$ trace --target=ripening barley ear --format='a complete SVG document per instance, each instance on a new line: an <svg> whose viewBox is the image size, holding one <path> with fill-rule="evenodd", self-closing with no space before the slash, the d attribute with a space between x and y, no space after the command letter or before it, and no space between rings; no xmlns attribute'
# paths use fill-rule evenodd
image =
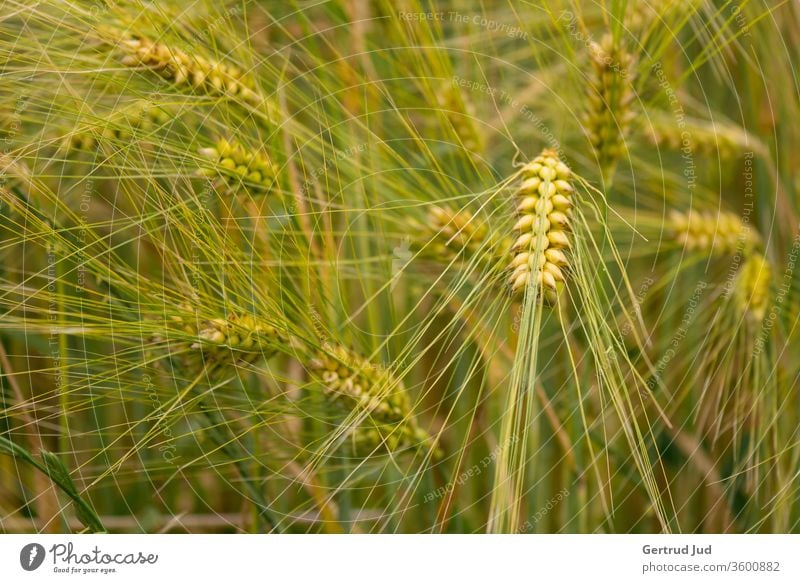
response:
<svg viewBox="0 0 800 583"><path fill-rule="evenodd" d="M370 452L381 446L392 452L416 448L430 448L433 440L419 425L413 413L409 395L401 380L396 378L384 367L370 362L363 357L341 345L321 347L308 362L311 377L322 385L324 392L332 402L341 402L345 410L351 413L351 419L366 413L367 419L354 429L353 440L362 453L368 447Z"/></svg>
<svg viewBox="0 0 800 583"><path fill-rule="evenodd" d="M142 36L119 33L115 41L122 55L120 60L123 65L148 69L179 86L184 86L196 92L239 100L252 105L259 105L265 101L255 88L254 82L235 66L223 63L197 54L191 55L176 47L154 42Z"/></svg>
<svg viewBox="0 0 800 583"><path fill-rule="evenodd" d="M717 308L706 310L704 323L711 332L701 345L697 357L699 364L691 374L692 380L687 386L703 387L697 402L692 404L696 426L709 436L709 447L733 466L732 472L739 475L737 488L744 490L759 513L763 512L764 500L773 494L760 493L783 487L780 483L768 486L765 481L776 478L769 475L765 461L777 461L787 453L779 438L781 425L787 417L792 415L795 407L792 400L786 397L791 393L791 382L775 371L774 354L789 345L783 328L766 322L765 318L773 301L772 288L773 267L761 253L755 251L747 256Z"/></svg>
<svg viewBox="0 0 800 583"><path fill-rule="evenodd" d="M682 116L680 125L678 124L674 114L661 111L650 111L643 118L640 130L648 141L654 145L677 151L691 148L692 153L702 155L717 155L724 159L731 159L750 151L768 155L768 150L761 140L738 125L725 121L716 120L712 122Z"/></svg>
<svg viewBox="0 0 800 583"><path fill-rule="evenodd" d="M761 238L755 229L744 223L740 217L734 213L725 211L717 213L706 211L699 211L686 213L674 210L670 214L665 228L674 238L676 242L683 246L688 252L697 252L712 256L740 253L747 254L761 245Z"/></svg>
<svg viewBox="0 0 800 583"><path fill-rule="evenodd" d="M639 38L645 35L650 27L658 16L658 10L647 0L632 0L628 3L625 15L624 22L625 27L628 33Z"/></svg>
<svg viewBox="0 0 800 583"><path fill-rule="evenodd" d="M221 139L212 147L199 149L200 154L212 162L213 166L205 168L200 172L207 176L220 176L231 192L236 193L246 187L261 193L268 193L275 185L277 174L277 168L265 153L247 148L240 143Z"/></svg>
<svg viewBox="0 0 800 583"><path fill-rule="evenodd" d="M735 297L738 308L747 316L749 322L759 326L764 319L770 300L772 269L768 260L762 255L754 252L745 262L737 275L735 291Z"/></svg>
<svg viewBox="0 0 800 583"><path fill-rule="evenodd" d="M429 210L424 224L415 224L412 246L419 258L436 262L443 265L448 265L455 261L469 263L478 268L493 271L502 269L505 254L511 243L510 239L500 237L491 231L491 225L477 217L467 210L453 210L438 206L433 206Z"/></svg>
<svg viewBox="0 0 800 583"><path fill-rule="evenodd" d="M438 104L449 121L465 152L472 157L477 157L484 153L485 147L485 142L483 134L477 126L477 114L474 104L462 94L458 86L452 83L447 83L436 94Z"/></svg>
<svg viewBox="0 0 800 583"><path fill-rule="evenodd" d="M568 232L572 210L572 200L573 188L569 182L572 173L567 166L559 160L557 152L547 149L531 163L525 165L521 172L523 180L517 191L517 210L519 217L514 227L516 239L511 248L513 256L510 266L509 282L512 293L517 294L526 290L532 280L543 292L544 298L550 303L555 303L558 294L565 281L565 271L568 266L569 241Z"/></svg>
<svg viewBox="0 0 800 583"><path fill-rule="evenodd" d="M587 75L587 90L588 106L584 118L585 131L595 151L604 181L611 182L619 159L626 151L625 141L630 125L637 115L631 109L635 98L634 83L636 63L634 57L623 48L620 41L615 41L611 34L606 33L599 43L592 42L589 49L591 67Z"/></svg>
<svg viewBox="0 0 800 583"><path fill-rule="evenodd" d="M84 127L79 129L65 138L62 145L62 151L66 152L95 150L104 143L108 143L120 146L124 146L139 133L149 133L168 123L173 117L167 108L154 105L146 101L142 100L117 112L106 123L104 127Z"/></svg>
<svg viewBox="0 0 800 583"><path fill-rule="evenodd" d="M627 443L628 451L638 472L654 513L665 531L669 530L668 519L656 478L658 463L653 458L657 450L648 417L652 413L663 416L663 412L652 398L644 407L642 395L648 394L646 382L625 351L619 323L607 317L614 310L619 308L638 345L642 345L642 324L632 307L635 303L634 295L605 218L608 214L603 196L562 162L554 150L544 150L541 155L521 169L522 183L515 192L519 217L515 226L518 236L512 248L511 274L508 281L513 291L522 296L522 312L499 442L503 446L496 467L488 530L496 533L517 531L526 490L527 466L536 455L536 444L528 442L530 429L539 413L534 406L536 399L529 397L547 376L540 371L539 342L543 319L551 317L558 321L572 368L570 381L577 387L577 401L590 449L594 449L583 404L585 391L577 355L572 354L570 326L578 326L585 336L586 351L597 373L593 388L616 414L617 429ZM600 467L594 466L600 492L609 513L607 494ZM594 226L590 225L587 213L593 214ZM555 310L543 310L546 304L556 306Z"/></svg>
<svg viewBox="0 0 800 583"><path fill-rule="evenodd" d="M660 0L656 2L649 0L629 0L626 5L624 23L629 35L639 40L654 28L662 27L667 28L674 26L672 21L676 18L681 19L695 12L702 4L703 0Z"/></svg>
<svg viewBox="0 0 800 583"><path fill-rule="evenodd" d="M281 349L290 345L289 338L284 331L260 317L245 313L232 313L225 317L203 319L187 305L181 305L177 311L168 317L166 337L158 334L154 339L154 344L168 346L170 354L175 356L189 371L196 372L205 366L210 369L238 363L254 363L261 359L269 359Z"/></svg>

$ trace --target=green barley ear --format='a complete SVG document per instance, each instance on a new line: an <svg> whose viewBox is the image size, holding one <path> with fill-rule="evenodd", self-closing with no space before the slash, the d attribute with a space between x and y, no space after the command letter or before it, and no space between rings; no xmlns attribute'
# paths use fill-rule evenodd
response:
<svg viewBox="0 0 800 583"><path fill-rule="evenodd" d="M704 155L718 155L724 159L731 159L749 151L765 154L769 151L758 138L734 123L716 120L711 122L683 116L680 125L672 114L660 111L649 111L642 131L648 141L657 146L673 150L691 149L693 153Z"/></svg>
<svg viewBox="0 0 800 583"><path fill-rule="evenodd" d="M725 211L717 213L707 212L698 212L684 213L674 210L669 215L666 227L678 243L683 245L688 251L695 251L710 255L730 255L741 251L745 253L760 245L760 238L756 230L744 223L738 215Z"/></svg>
<svg viewBox="0 0 800 583"><path fill-rule="evenodd" d="M606 218L609 213L605 197L559 159L556 151L546 150L520 171L523 181L516 191L519 216L516 226L518 236L513 248L512 273L509 279L512 290L522 294L516 346L499 440L502 447L496 464L488 531L495 533L518 531L522 509L531 486L527 465L535 462L538 448L528 433L540 413L533 398L538 384L548 382L546 367L551 355L540 356L540 337L546 320L555 320L559 325L571 366L570 380L576 384L580 404L587 389L578 357L588 356L598 374L591 380L614 417L655 515L664 530L669 530L669 519L657 482L657 448L646 409L663 416L663 412L652 398L645 407L643 395L650 394L646 382L624 348L620 326L608 314L620 309L624 321L634 333L637 347L641 347L643 324L633 308L635 299L621 256L615 245ZM586 352L579 355L572 352L572 331L577 326L586 338ZM594 446L586 410L580 405L587 441L591 450ZM599 467L594 466L598 484L606 482ZM606 488L601 485L601 495L607 508ZM545 311L545 303L554 304L557 309ZM607 453L613 445L606 443L601 445Z"/></svg>
<svg viewBox="0 0 800 583"><path fill-rule="evenodd" d="M232 142L221 138L213 147L203 148L198 152L214 164L202 170L203 174L210 176L220 176L233 193L245 187L253 188L261 192L267 192L274 186L277 173L277 168L264 152L249 149L237 142Z"/></svg>
<svg viewBox="0 0 800 583"><path fill-rule="evenodd" d="M479 155L483 153L485 148L485 142L483 134L477 126L477 114L474 104L462 94L458 86L452 83L446 83L437 94L438 104L443 111L451 125L463 148L470 155Z"/></svg>
<svg viewBox="0 0 800 583"><path fill-rule="evenodd" d="M632 35L641 36L645 34L658 15L657 9L648 1L636 0L632 0L627 7L624 21L625 27Z"/></svg>
<svg viewBox="0 0 800 583"><path fill-rule="evenodd" d="M30 452L5 437L0 436L0 452L11 456L30 465L46 475L60 490L70 498L75 505L76 516L91 532L98 533L107 532L96 512L89 502L80 495L68 470L59 456L54 453L44 450L40 452L41 462L36 459Z"/></svg>
<svg viewBox="0 0 800 583"><path fill-rule="evenodd" d="M493 269L499 267L507 250L510 246L510 240L498 237L491 232L490 226L467 210L453 210L434 205L428 212L425 223L417 226L417 233L411 246L418 253L418 257L447 265L454 261L474 262L478 266Z"/></svg>
<svg viewBox="0 0 800 583"><path fill-rule="evenodd" d="M522 169L523 181L517 191L517 210L519 217L514 227L516 239L512 247L513 258L510 265L509 283L513 294L517 294L524 291L532 279L544 292L544 297L552 304L565 280L564 270L568 267L569 240L568 233L572 211L572 200L573 188L569 182L571 171L559 158L554 150L547 149Z"/></svg>
<svg viewBox="0 0 800 583"><path fill-rule="evenodd" d="M249 314L232 314L225 318L217 318L205 321L198 331L198 341L191 347L204 350L208 348L215 350L222 348L247 353L262 353L267 350L267 354L271 355L275 353L274 346L276 342L285 340L283 335L273 326Z"/></svg>
<svg viewBox="0 0 800 583"><path fill-rule="evenodd" d="M179 354L183 365L190 370L197 371L205 365L221 366L227 363L254 363L263 358L268 359L275 355L281 347L288 347L290 341L285 333L264 319L245 313L231 313L227 317L204 319L199 318L189 307L184 305L175 313L169 316L167 324L171 352ZM154 340L158 345L165 342L163 337L157 336Z"/></svg>
<svg viewBox="0 0 800 583"><path fill-rule="evenodd" d="M633 84L635 73L635 58L607 33L602 38L600 43L592 43L589 47L591 66L588 76L587 92L588 106L584 118L585 130L597 156L604 181L608 182L612 180L618 160L625 153L625 139L635 114L631 109L635 96Z"/></svg>
<svg viewBox="0 0 800 583"><path fill-rule="evenodd" d="M102 128L92 127L84 127L66 137L62 147L65 152L96 150L103 142L108 142L122 144L132 139L137 131L146 132L152 131L168 123L173 118L167 108L154 105L146 101L142 100L115 113L106 125Z"/></svg>
<svg viewBox="0 0 800 583"><path fill-rule="evenodd" d="M779 459L786 451L779 437L781 424L795 408L795 399L786 399L791 382L775 370L774 355L791 345L782 327L769 325L765 318L774 316L771 305L780 301L772 292L773 268L768 259L758 252L753 252L744 262L725 293L719 309L707 309L698 325L709 331L692 357L698 365L688 372L690 386L703 387L696 402L689 402L697 417L696 425L703 435L711 435L710 444L740 477L740 487L757 499L764 483L769 481L765 460Z"/></svg>
<svg viewBox="0 0 800 583"><path fill-rule="evenodd" d="M763 255L756 253L747 259L737 276L735 292L735 298L739 309L748 316L749 320L755 324L760 324L763 320L770 302L772 270L769 262Z"/></svg>
<svg viewBox="0 0 800 583"><path fill-rule="evenodd" d="M375 448L383 444L391 451L395 451L430 445L431 437L420 428L413 414L409 394L400 380L393 377L387 369L368 360L343 346L337 345L324 347L309 360L309 370L312 377L321 384L326 395L332 402L339 401L348 412L357 407L356 414L365 411L368 417L363 426L356 428L354 439L359 449Z"/></svg>
<svg viewBox="0 0 800 583"><path fill-rule="evenodd" d="M96 149L98 145L97 139L90 130L81 130L69 136L64 140L63 149L66 152L81 151L91 151Z"/></svg>

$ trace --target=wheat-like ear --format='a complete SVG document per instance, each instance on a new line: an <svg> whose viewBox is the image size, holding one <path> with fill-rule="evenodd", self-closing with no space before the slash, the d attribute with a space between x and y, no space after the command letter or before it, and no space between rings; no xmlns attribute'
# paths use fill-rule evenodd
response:
<svg viewBox="0 0 800 583"><path fill-rule="evenodd" d="M619 329L607 316L613 306L623 310L627 322L637 329L641 324L631 310L633 292L605 218L608 212L603 195L582 178L572 173L553 150L547 150L520 171L523 181L518 193L520 215L516 227L519 233L513 249L511 285L517 292L524 291L518 336L500 439L505 448L498 459L488 527L490 532L516 531L519 525L521 504L525 498L526 466L535 455L528 431L537 413L531 396L537 383L544 381L540 342L545 318L558 320L566 340L570 335L567 317L587 335L587 351L598 372L598 389L616 413L621 432L650 499L655 514L665 530L669 529L667 515L656 479L657 468L653 459L654 444L649 420L641 411L641 395L647 390L645 380L622 349ZM569 342L565 342L572 367L571 380L582 394L581 374ZM613 268L620 271L613 275L602 256L603 249L611 254ZM588 441L592 441L585 410L580 406ZM556 305L557 311L545 311L542 298ZM655 413L667 418L655 402L650 401ZM576 314L570 314L568 306L575 306ZM598 483L604 483L596 466Z"/></svg>
<svg viewBox="0 0 800 583"><path fill-rule="evenodd" d="M321 384L325 393L332 402L337 401L356 417L361 413L366 413L367 419L362 427L357 428L354 435L358 449L371 451L384 444L391 452L430 444L431 438L418 424L413 414L409 395L402 382L381 365L373 364L363 357L341 345L321 347L308 362L311 376Z"/></svg>
<svg viewBox="0 0 800 583"><path fill-rule="evenodd" d="M204 367L217 367L238 362L245 363L253 363L263 358L270 358L276 354L279 348L288 347L290 342L287 334L265 319L246 313L231 313L225 317L203 318L187 305L182 305L167 318L165 335L159 334L152 339L157 346L168 345L171 353L178 354L187 370L196 372Z"/></svg>
<svg viewBox="0 0 800 583"><path fill-rule="evenodd" d="M631 0L628 4L624 21L625 27L631 34L638 35L643 35L658 16L658 11L649 1L639 0ZM664 2L670 1L668 0L661 0Z"/></svg>
<svg viewBox="0 0 800 583"><path fill-rule="evenodd" d="M636 115L631 109L635 98L633 82L635 77L635 58L622 47L620 41L615 41L611 34L606 33L599 43L592 43L589 50L591 65L588 75L587 92L588 106L584 118L585 130L597 156L604 180L610 181L613 177L617 163L625 150L625 141L630 125Z"/></svg>
<svg viewBox="0 0 800 583"><path fill-rule="evenodd" d="M82 127L65 138L62 148L65 152L94 150L106 141L123 145L134 136L137 131L147 132L162 126L170 121L171 117L169 108L157 106L142 100L115 113L112 119L107 121L104 126Z"/></svg>
<svg viewBox="0 0 800 583"><path fill-rule="evenodd" d="M737 305L742 312L747 315L748 319L755 324L760 324L763 320L770 302L771 292L772 269L768 260L762 254L755 253L744 262L737 276L735 294Z"/></svg>
<svg viewBox="0 0 800 583"><path fill-rule="evenodd" d="M191 55L176 47L154 42L142 36L135 37L122 33L117 39L117 45L122 53L121 62L124 66L146 68L177 85L187 87L197 92L240 100L255 106L265 101L261 95L256 91L254 82L237 67L195 54Z"/></svg>
<svg viewBox="0 0 800 583"><path fill-rule="evenodd" d="M684 116L677 122L674 115L659 111L649 111L641 131L652 144L673 150L683 150L690 149L694 153L702 155L713 155L718 154L721 158L730 159L749 151L757 152L763 154L769 151L758 138L739 126L729 122L716 120L711 122Z"/></svg>
<svg viewBox="0 0 800 583"><path fill-rule="evenodd" d="M666 227L667 231L681 244L689 251L700 252L710 255L727 255L739 252L747 253L761 244L759 233L743 221L738 215L726 211L715 213L708 211L692 212L686 213L674 210L669 215Z"/></svg>
<svg viewBox="0 0 800 583"><path fill-rule="evenodd" d="M212 165L203 169L202 173L208 176L220 176L233 193L247 186L260 192L267 192L274 186L277 174L277 168L264 152L249 149L242 144L234 141L230 141L222 138L214 146L200 149L199 153L212 162Z"/></svg>
<svg viewBox="0 0 800 583"><path fill-rule="evenodd" d="M477 114L474 104L461 93L457 85L448 82L437 93L437 101L458 137L464 150L471 155L482 154L485 147L484 135L477 126L476 118Z"/></svg>
<svg viewBox="0 0 800 583"><path fill-rule="evenodd" d="M523 181L517 191L517 211L519 217L514 227L516 239L512 247L513 258L510 264L509 283L513 294L519 293L525 290L531 280L543 288L546 298L553 303L565 278L564 270L568 268L569 239L568 232L572 210L572 200L573 188L568 181L572 172L559 158L554 150L546 149L522 170Z"/></svg>
<svg viewBox="0 0 800 583"><path fill-rule="evenodd" d="M447 265L454 261L475 262L475 265L484 268L495 269L500 266L511 243L510 239L496 236L488 223L475 216L468 210L453 210L440 206L432 206L428 212L425 223L419 224L415 223L415 234L411 245L420 258Z"/></svg>

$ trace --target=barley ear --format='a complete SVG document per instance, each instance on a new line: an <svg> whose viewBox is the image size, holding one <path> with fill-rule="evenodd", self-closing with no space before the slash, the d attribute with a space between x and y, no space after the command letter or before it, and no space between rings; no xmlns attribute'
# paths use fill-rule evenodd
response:
<svg viewBox="0 0 800 583"><path fill-rule="evenodd" d="M522 170L522 181L517 190L517 221L514 228L517 237L512 246L512 260L509 266L510 274L508 280L512 293L517 294L524 291L531 281L540 287L548 303L554 303L557 296L566 279L565 271L569 268L569 231L574 189L569 181L572 174L569 168L559 160L558 155L554 150L546 149Z"/></svg>
<svg viewBox="0 0 800 583"><path fill-rule="evenodd" d="M735 296L738 307L748 318L753 324L760 324L763 320L770 302L772 269L767 259L759 253L755 253L745 261L737 276Z"/></svg>
<svg viewBox="0 0 800 583"><path fill-rule="evenodd" d="M278 171L274 163L261 151L249 149L240 143L220 138L214 146L200 149L199 153L212 163L208 166L202 169L201 173L208 176L220 176L230 191L234 193L246 189L251 189L260 193L267 193L274 187Z"/></svg>
<svg viewBox="0 0 800 583"><path fill-rule="evenodd" d="M635 59L609 34L605 34L599 43L592 43L589 49L591 66L588 74L587 97L588 103L584 119L585 131L596 153L603 177L606 182L612 181L618 160L625 153L625 140L631 123L635 117L632 107L635 96L633 84L635 73Z"/></svg>
<svg viewBox="0 0 800 583"><path fill-rule="evenodd" d="M673 209L667 219L667 230L671 233L672 237L688 251L698 252L711 256L730 255L740 252L747 254L759 246L761 242L757 231L744 222L738 215L725 211L717 213L707 212L694 212L684 213Z"/></svg>
<svg viewBox="0 0 800 583"><path fill-rule="evenodd" d="M355 431L355 440L362 451L368 449L372 450L383 444L391 451L430 445L431 439L419 426L413 414L409 395L403 383L382 366L374 364L356 353L341 345L322 347L308 362L311 377L322 385L324 392L331 402L338 401L350 412L354 407L367 413L368 419Z"/></svg>

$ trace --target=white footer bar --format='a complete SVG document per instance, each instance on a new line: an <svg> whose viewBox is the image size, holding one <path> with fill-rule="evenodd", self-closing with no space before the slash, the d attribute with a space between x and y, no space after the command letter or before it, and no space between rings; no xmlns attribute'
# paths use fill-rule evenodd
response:
<svg viewBox="0 0 800 583"><path fill-rule="evenodd" d="M169 580L168 577L201 577L200 581L241 581L241 577L259 576L268 581L381 582L413 582L568 581L646 581L765 582L800 581L800 535L518 535L502 536L466 535L77 535L0 535L0 581L106 581L115 583Z"/></svg>

